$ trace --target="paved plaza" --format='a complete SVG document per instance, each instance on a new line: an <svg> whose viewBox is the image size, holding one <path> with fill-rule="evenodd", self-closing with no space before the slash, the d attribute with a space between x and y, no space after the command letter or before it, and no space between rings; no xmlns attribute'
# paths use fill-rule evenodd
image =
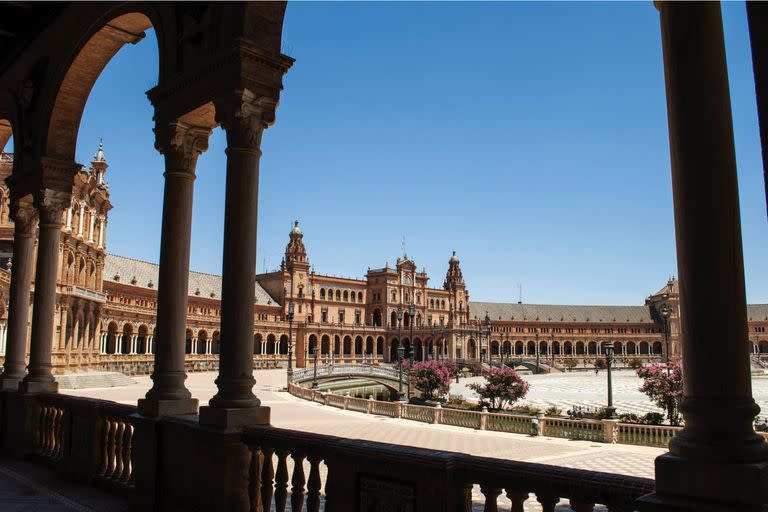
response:
<svg viewBox="0 0 768 512"><path fill-rule="evenodd" d="M606 371L602 370L596 375L594 371L582 372L528 375L524 377L530 384L530 390L525 400L517 402L521 405L529 405L544 409L550 406L555 406L561 409L564 413L575 406L594 408L604 407L607 402L607 378ZM642 415L648 412L665 412L658 408L643 394L638 390L642 382L632 370L612 371L613 400L618 413L631 413ZM752 384L754 397L761 409L761 417L768 416L768 375L753 375ZM476 400L476 394L466 387L471 382L484 382L482 377L461 379L460 384L451 384L450 394L461 395L470 400Z"/></svg>

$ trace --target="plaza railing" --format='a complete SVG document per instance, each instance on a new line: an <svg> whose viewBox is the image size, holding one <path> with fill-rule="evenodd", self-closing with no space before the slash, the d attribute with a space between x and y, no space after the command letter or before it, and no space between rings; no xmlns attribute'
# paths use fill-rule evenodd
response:
<svg viewBox="0 0 768 512"><path fill-rule="evenodd" d="M652 425L621 423L617 420L574 419L562 417L553 417L540 414L536 416L502 413L490 413L485 407L481 411L461 409L443 408L439 403L436 407L375 400L371 397L365 399L307 388L295 383L290 383L287 390L296 397L341 409L397 418L401 418L423 423L440 424L480 430L535 435L597 442L616 443L665 448L681 427L662 425Z"/></svg>
<svg viewBox="0 0 768 512"><path fill-rule="evenodd" d="M636 510L635 499L654 490L654 480L598 472L483 457L366 441L261 426L246 429L243 437L251 452L249 483L250 510L284 510L315 512L322 510L369 510L373 504L386 504L390 510L473 510L473 505L482 504L485 511L497 511L500 496L511 502L513 511L522 511L526 500L537 500L545 511L550 511L565 499L575 511L591 511L596 504L603 505L611 512Z"/></svg>
<svg viewBox="0 0 768 512"><path fill-rule="evenodd" d="M397 381L399 377L398 369L373 365L345 364L330 364L317 367L317 377L325 379L332 377L361 376L364 377L377 377L389 380ZM315 374L315 369L311 367L294 370L292 378L294 382L305 382L313 379Z"/></svg>

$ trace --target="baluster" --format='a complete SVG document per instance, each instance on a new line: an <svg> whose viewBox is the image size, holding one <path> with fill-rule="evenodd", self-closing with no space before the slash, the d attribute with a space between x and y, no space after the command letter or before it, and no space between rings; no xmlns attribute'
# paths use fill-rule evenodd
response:
<svg viewBox="0 0 768 512"><path fill-rule="evenodd" d="M109 439L111 424L107 419L103 418L101 420L102 424L100 449L101 457L101 463L97 473L101 476L106 476L109 465Z"/></svg>
<svg viewBox="0 0 768 512"><path fill-rule="evenodd" d="M261 477L261 488L262 508L264 512L269 512L271 509L273 493L274 492L273 481L275 476L273 466L273 451L271 448L263 447L262 450L263 463Z"/></svg>
<svg viewBox="0 0 768 512"><path fill-rule="evenodd" d="M275 479L275 493L274 495L276 512L286 512L287 493L288 473L286 461L288 455L288 451L281 449L276 450L278 458L278 464Z"/></svg>
<svg viewBox="0 0 768 512"><path fill-rule="evenodd" d="M132 425L125 423L124 424L122 450L123 470L120 479L121 482L129 482L132 475L131 458L133 429Z"/></svg>
<svg viewBox="0 0 768 512"><path fill-rule="evenodd" d="M320 512L320 500L321 480L319 468L319 465L322 459L319 455L313 455L315 454L307 456L310 463L310 471L307 486L307 512Z"/></svg>
<svg viewBox="0 0 768 512"><path fill-rule="evenodd" d="M251 452L251 457L249 470L248 491L250 505L249 512L262 512L262 499L261 495L262 477L263 455L259 447L255 447Z"/></svg>
<svg viewBox="0 0 768 512"><path fill-rule="evenodd" d="M496 487L487 486L481 484L480 489L485 498L484 512L497 512L498 510L497 500L503 489Z"/></svg>
<svg viewBox="0 0 768 512"><path fill-rule="evenodd" d="M515 489L506 488L506 494L507 498L511 501L511 512L524 512L524 503L529 497L529 493L524 491L514 490Z"/></svg>
<svg viewBox="0 0 768 512"><path fill-rule="evenodd" d="M291 496L291 508L292 512L300 512L302 508L304 500L304 487L306 482L303 464L305 456L300 453L293 453L292 458L294 462L294 468L291 483L292 483Z"/></svg>
<svg viewBox="0 0 768 512"><path fill-rule="evenodd" d="M51 457L53 453L54 445L55 432L54 428L56 412L56 409L50 406L47 411L46 424L46 450L45 454L49 457Z"/></svg>
<svg viewBox="0 0 768 512"><path fill-rule="evenodd" d="M469 483L463 485L459 490L459 495L458 512L472 512L472 498L473 484Z"/></svg>
<svg viewBox="0 0 768 512"><path fill-rule="evenodd" d="M580 500L576 499L570 499L569 502L571 509L575 512L592 512L594 508L594 503L587 501Z"/></svg>
<svg viewBox="0 0 768 512"><path fill-rule="evenodd" d="M116 455L115 451L117 434L117 423L112 420L112 418L107 418L110 425L109 434L107 441L108 445L108 470L106 476L111 479L115 473L116 465Z"/></svg>
<svg viewBox="0 0 768 512"><path fill-rule="evenodd" d="M559 501L559 497L553 495L536 493L537 501L541 504L543 512L555 512L555 507Z"/></svg>
<svg viewBox="0 0 768 512"><path fill-rule="evenodd" d="M38 432L36 436L36 447L41 454L45 454L46 442L46 425L48 408L43 404L40 409L39 416L37 424L38 426Z"/></svg>
<svg viewBox="0 0 768 512"><path fill-rule="evenodd" d="M41 447L43 455L48 455L50 448L51 442L50 438L51 428L50 422L51 414L51 409L48 405L43 408L42 419L42 440Z"/></svg>
<svg viewBox="0 0 768 512"><path fill-rule="evenodd" d="M115 463L115 470L113 476L114 479L119 480L122 474L124 461L123 460L123 444L124 424L118 420L114 420L116 424L115 447L114 451Z"/></svg>
<svg viewBox="0 0 768 512"><path fill-rule="evenodd" d="M54 420L55 427L54 428L54 447L53 454L55 458L59 458L63 453L62 447L63 435L63 429L62 425L65 412L63 409L57 409L56 414Z"/></svg>

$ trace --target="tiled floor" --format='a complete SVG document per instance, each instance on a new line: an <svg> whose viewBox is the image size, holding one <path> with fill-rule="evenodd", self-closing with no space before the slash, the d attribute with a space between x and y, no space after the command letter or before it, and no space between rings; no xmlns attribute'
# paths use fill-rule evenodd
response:
<svg viewBox="0 0 768 512"><path fill-rule="evenodd" d="M96 511L125 512L129 510L127 504L90 486L75 484L64 480L53 471L43 466L28 462L5 459L0 459L0 512L46 512L63 511L86 512Z"/></svg>

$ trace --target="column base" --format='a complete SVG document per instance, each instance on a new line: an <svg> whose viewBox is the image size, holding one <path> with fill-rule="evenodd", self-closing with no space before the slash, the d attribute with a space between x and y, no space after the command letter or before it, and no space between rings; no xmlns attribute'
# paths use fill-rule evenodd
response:
<svg viewBox="0 0 768 512"><path fill-rule="evenodd" d="M18 391L20 383L22 382L23 378L16 378L10 377L4 378L0 374L0 390Z"/></svg>
<svg viewBox="0 0 768 512"><path fill-rule="evenodd" d="M641 510L654 511L741 511L762 510L763 504L768 502L768 461L755 463L733 463L702 461L681 458L670 453L666 453L656 458L655 465L656 492L640 498Z"/></svg>
<svg viewBox="0 0 768 512"><path fill-rule="evenodd" d="M22 381L18 386L18 391L21 393L57 393L59 388L59 383L55 381L40 382L38 381Z"/></svg>
<svg viewBox="0 0 768 512"><path fill-rule="evenodd" d="M170 400L156 400L143 398L138 400L138 411L142 416L151 417L170 416L193 415L198 413L199 400L193 398Z"/></svg>
<svg viewBox="0 0 768 512"><path fill-rule="evenodd" d="M245 408L221 408L206 406L200 407L200 416L199 421L200 425L223 429L236 429L249 426L258 425L269 425L271 415L270 408L264 406Z"/></svg>

